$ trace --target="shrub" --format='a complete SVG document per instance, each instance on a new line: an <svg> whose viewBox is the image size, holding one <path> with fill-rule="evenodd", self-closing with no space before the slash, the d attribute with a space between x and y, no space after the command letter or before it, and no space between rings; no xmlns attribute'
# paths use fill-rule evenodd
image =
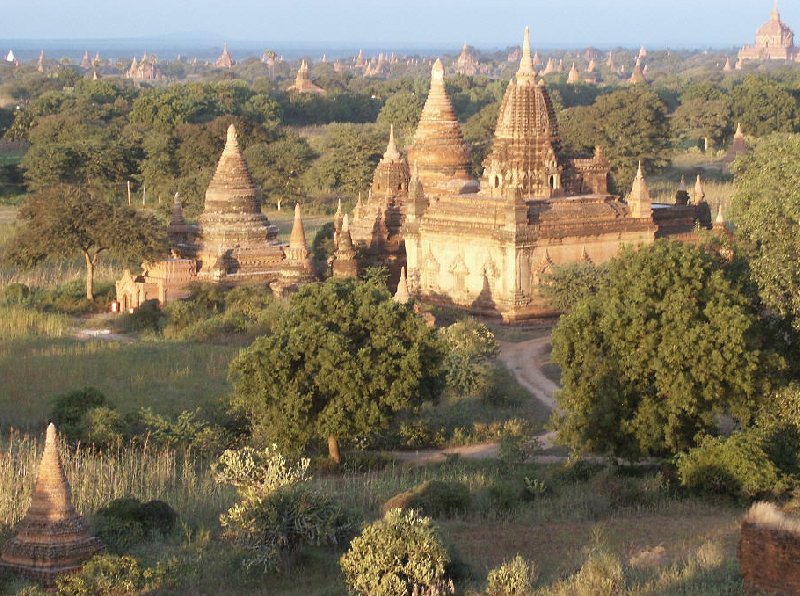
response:
<svg viewBox="0 0 800 596"><path fill-rule="evenodd" d="M474 393L487 387L492 368L488 360L498 353L499 349L492 332L484 325L471 318L467 318L441 330L440 334L447 344L449 349L443 364L448 386L462 394Z"/></svg>
<svg viewBox="0 0 800 596"><path fill-rule="evenodd" d="M346 540L352 531L354 524L350 516L329 497L307 486L309 459L302 459L297 462L291 462L282 456L275 445L260 451L249 448L224 451L216 465L217 481L236 486L240 501L220 517L226 536L248 552L242 563L247 567L258 566L276 570L287 560L287 556L301 546L337 545Z"/></svg>
<svg viewBox="0 0 800 596"><path fill-rule="evenodd" d="M0 291L0 304L8 306L22 306L28 304L31 294L30 288L26 285L21 283L11 283L1 290Z"/></svg>
<svg viewBox="0 0 800 596"><path fill-rule="evenodd" d="M512 559L489 571L487 578L487 595L492 596L510 596L514 595L527 596L533 594L536 578L535 567L518 554Z"/></svg>
<svg viewBox="0 0 800 596"><path fill-rule="evenodd" d="M157 532L166 536L174 530L178 515L166 502L156 500L143 503L137 499L129 497L114 500L96 512L94 522L94 531L109 547L112 551L121 552L145 539L152 534Z"/></svg>
<svg viewBox="0 0 800 596"><path fill-rule="evenodd" d="M335 546L345 543L352 534L355 525L350 515L346 512L330 497L304 484L283 486L264 498L240 503L221 516L225 536L248 552L242 562L246 568L259 566L266 570L278 570L288 561L287 556L302 546Z"/></svg>
<svg viewBox="0 0 800 596"><path fill-rule="evenodd" d="M763 438L755 431L751 429L738 432L727 438L705 437L698 446L677 458L677 471L682 485L698 492L751 498L764 493L779 491L783 488L779 481L779 471L763 449Z"/></svg>
<svg viewBox="0 0 800 596"><path fill-rule="evenodd" d="M77 574L62 575L56 580L57 594L65 596L117 596L123 594L149 593L160 588L172 571L168 567L160 564L153 568L142 567L134 557L103 554L91 558Z"/></svg>
<svg viewBox="0 0 800 596"><path fill-rule="evenodd" d="M119 318L118 325L122 331L127 333L148 332L153 332L157 333L161 331L165 317L160 308L158 300L152 299L144 302L131 313L125 313Z"/></svg>
<svg viewBox="0 0 800 596"><path fill-rule="evenodd" d="M100 406L88 410L82 418L79 428L79 438L82 443L89 444L99 449L119 448L124 442L125 423L121 414L109 406Z"/></svg>
<svg viewBox="0 0 800 596"><path fill-rule="evenodd" d="M382 511L386 513L392 509L415 509L423 514L435 517L448 516L460 513L464 513L470 508L471 498L468 487L458 482L448 482L437 480L428 480L409 490L398 494L388 500L382 507Z"/></svg>
<svg viewBox="0 0 800 596"><path fill-rule="evenodd" d="M592 544L589 549L588 558L579 571L566 580L557 584L548 592L553 596L594 596L598 595L609 596L622 595L625 591L625 579L622 565L618 557L607 549L601 527L597 527L593 530Z"/></svg>
<svg viewBox="0 0 800 596"><path fill-rule="evenodd" d="M53 422L59 429L62 435L66 436L69 440L76 441L80 439L82 419L89 410L102 406L109 406L108 402L103 393L92 387L86 387L82 389L72 391L55 397L51 417Z"/></svg>
<svg viewBox="0 0 800 596"><path fill-rule="evenodd" d="M224 430L216 426L212 427L209 423L200 418L200 408L191 411L185 410L179 414L174 421L155 413L149 407L140 409L141 423L152 441L158 446L175 448L182 447L195 449L201 452L215 452L226 440Z"/></svg>
<svg viewBox="0 0 800 596"><path fill-rule="evenodd" d="M415 510L404 511L393 509L386 513L384 518L365 527L360 535L352 541L348 552L340 558L340 563L348 589L353 593L372 596L386 596L398 594L418 594L431 595L454 593L454 585L445 575L450 558L430 518L420 516Z"/></svg>

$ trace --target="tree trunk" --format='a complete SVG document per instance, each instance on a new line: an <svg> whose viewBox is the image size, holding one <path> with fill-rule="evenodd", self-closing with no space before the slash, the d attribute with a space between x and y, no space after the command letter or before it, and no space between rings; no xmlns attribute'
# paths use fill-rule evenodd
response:
<svg viewBox="0 0 800 596"><path fill-rule="evenodd" d="M90 301L94 301L93 288L93 283L95 263L93 259L89 256L88 252L84 253L86 266L86 299Z"/></svg>
<svg viewBox="0 0 800 596"><path fill-rule="evenodd" d="M341 464L341 456L338 442L337 438L333 435L328 435L328 443L329 457L332 462L337 465L337 466Z"/></svg>

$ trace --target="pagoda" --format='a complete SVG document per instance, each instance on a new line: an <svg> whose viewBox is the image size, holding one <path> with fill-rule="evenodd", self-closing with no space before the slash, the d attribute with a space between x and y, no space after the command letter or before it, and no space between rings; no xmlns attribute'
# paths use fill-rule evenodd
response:
<svg viewBox="0 0 800 596"><path fill-rule="evenodd" d="M282 251L275 241L277 229L261 211L261 192L254 182L240 148L235 126L229 125L225 147L205 196L204 210L198 221L200 238L198 249L199 274L217 279L227 276L258 277L263 278L284 259Z"/></svg>
<svg viewBox="0 0 800 596"><path fill-rule="evenodd" d="M298 70L294 84L287 89L290 91L294 91L298 93L308 93L320 95L325 95L326 91L312 82L309 75L309 68L305 60L303 60Z"/></svg>
<svg viewBox="0 0 800 596"><path fill-rule="evenodd" d="M473 49L465 42L459 55L456 60L455 67L456 72L463 75L472 76L477 75L481 70L481 68L477 57L474 53Z"/></svg>
<svg viewBox="0 0 800 596"><path fill-rule="evenodd" d="M745 46L738 52L738 59L742 61L747 60L767 60L796 61L800 60L800 52L794 45L794 35L792 29L781 21L777 0L776 1L769 20L757 30L755 44L751 46Z"/></svg>
<svg viewBox="0 0 800 596"><path fill-rule="evenodd" d="M222 53L215 62L215 66L219 68L232 68L236 63L232 57L229 51L227 43L225 43L224 48Z"/></svg>
<svg viewBox="0 0 800 596"><path fill-rule="evenodd" d="M432 68L430 88L411 146L408 150L408 162L411 167L417 167L420 180L427 195L434 196L441 194L478 192L478 184L471 172L472 164L469 147L465 141L461 128L451 102L445 88L445 71L441 60L437 59Z"/></svg>
<svg viewBox="0 0 800 596"><path fill-rule="evenodd" d="M0 556L0 566L10 568L26 578L39 582L48 587L52 587L58 575L78 571L84 562L103 549L101 541L97 538L90 536L87 523L75 510L72 501L70 486L66 478L58 451L57 431L52 422L47 429L45 445L28 511L16 529L16 536L4 543Z"/></svg>

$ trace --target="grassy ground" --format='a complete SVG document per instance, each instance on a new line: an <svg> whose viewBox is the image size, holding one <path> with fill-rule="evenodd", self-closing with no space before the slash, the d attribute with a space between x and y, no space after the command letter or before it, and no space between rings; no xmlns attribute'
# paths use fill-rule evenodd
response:
<svg viewBox="0 0 800 596"><path fill-rule="evenodd" d="M81 341L67 337L46 339L41 338L0 341L0 415L2 427L39 427L46 423L53 396L86 386L93 386L101 390L123 413L138 411L141 406L152 406L157 413L172 415L199 407L210 407L228 393L227 372L229 362L237 350L231 347L175 342L129 343L113 341Z"/></svg>

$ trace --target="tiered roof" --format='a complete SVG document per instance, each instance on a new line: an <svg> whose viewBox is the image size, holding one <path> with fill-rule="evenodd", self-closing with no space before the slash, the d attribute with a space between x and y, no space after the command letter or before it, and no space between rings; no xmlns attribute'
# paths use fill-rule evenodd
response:
<svg viewBox="0 0 800 596"><path fill-rule="evenodd" d="M478 186L471 173L471 160L469 148L463 137L460 125L445 88L444 79L445 71L441 60L437 59L432 68L430 89L414 138L412 147L408 151L408 160L410 165L418 167L419 177L426 194L434 195L446 193L465 193L477 191Z"/></svg>
<svg viewBox="0 0 800 596"><path fill-rule="evenodd" d="M523 48L523 56L515 78L510 81L500 107L492 148L484 163L484 171L481 180L481 188L484 193L495 195L518 191L528 196L541 197L551 197L560 187L560 180L564 162L561 152L556 118L551 99L545 88L543 80L537 78L531 59L529 31L526 27Z"/></svg>

